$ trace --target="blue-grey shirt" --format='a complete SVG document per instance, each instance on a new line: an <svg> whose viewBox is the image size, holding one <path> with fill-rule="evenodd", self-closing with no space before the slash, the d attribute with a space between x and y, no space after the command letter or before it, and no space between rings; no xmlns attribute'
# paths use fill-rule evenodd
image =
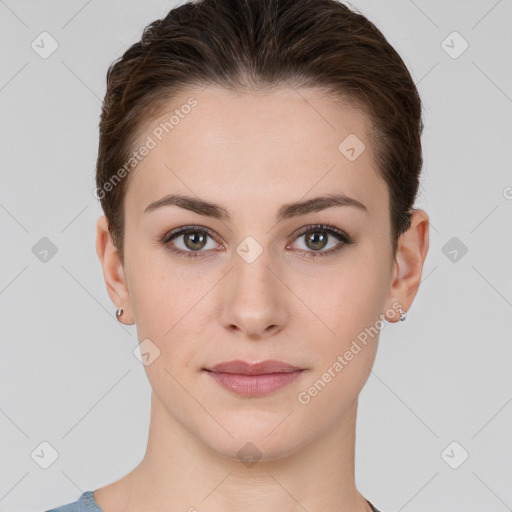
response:
<svg viewBox="0 0 512 512"><path fill-rule="evenodd" d="M94 498L93 493L95 491L87 491L82 494L78 500L72 503L66 504L56 508L46 511L47 512L103 512L103 510L99 507Z"/></svg>
<svg viewBox="0 0 512 512"><path fill-rule="evenodd" d="M93 496L93 491L86 491L79 497L78 501L60 506L60 507L49 510L44 512L103 512L96 502ZM367 500L371 507L374 512L381 512L375 508L371 502Z"/></svg>

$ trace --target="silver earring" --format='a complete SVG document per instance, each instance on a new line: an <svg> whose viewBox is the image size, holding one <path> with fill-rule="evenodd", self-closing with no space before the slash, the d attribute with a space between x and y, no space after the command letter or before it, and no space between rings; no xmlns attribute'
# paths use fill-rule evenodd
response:
<svg viewBox="0 0 512 512"><path fill-rule="evenodd" d="M124 310L122 308L118 308L117 310L116 308L116 318L120 321L119 319L121 315L122 315Z"/></svg>
<svg viewBox="0 0 512 512"><path fill-rule="evenodd" d="M401 322L405 321L407 317L407 313L401 308L399 308L400 317L399 320Z"/></svg>

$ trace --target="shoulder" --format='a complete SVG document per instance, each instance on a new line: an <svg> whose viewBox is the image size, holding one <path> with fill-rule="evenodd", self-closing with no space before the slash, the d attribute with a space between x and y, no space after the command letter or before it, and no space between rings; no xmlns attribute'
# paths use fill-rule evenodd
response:
<svg viewBox="0 0 512 512"><path fill-rule="evenodd" d="M102 512L102 511L97 504L94 499L93 495L93 491L85 491L76 502L69 503L61 506L44 512Z"/></svg>
<svg viewBox="0 0 512 512"><path fill-rule="evenodd" d="M380 510L375 507L372 502L370 502L367 498L366 500L370 506L372 510L372 512L380 512Z"/></svg>

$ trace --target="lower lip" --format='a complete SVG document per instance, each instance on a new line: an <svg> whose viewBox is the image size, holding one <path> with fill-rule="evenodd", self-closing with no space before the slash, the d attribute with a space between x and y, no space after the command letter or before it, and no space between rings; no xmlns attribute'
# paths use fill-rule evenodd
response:
<svg viewBox="0 0 512 512"><path fill-rule="evenodd" d="M265 395L283 388L299 377L304 370L292 371L294 372L264 374L260 375L245 375L221 372L214 372L208 371L207 373L217 381L222 386L226 389L242 396L260 396Z"/></svg>

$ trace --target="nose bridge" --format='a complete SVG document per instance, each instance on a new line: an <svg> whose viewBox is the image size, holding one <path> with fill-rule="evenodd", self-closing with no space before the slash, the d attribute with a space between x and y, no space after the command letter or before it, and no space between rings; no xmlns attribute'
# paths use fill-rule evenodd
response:
<svg viewBox="0 0 512 512"><path fill-rule="evenodd" d="M227 295L224 299L222 319L225 326L232 329L236 327L247 335L259 337L264 334L272 326L281 327L284 321L284 307L281 287L283 286L274 275L275 270L271 271L275 265L273 264L270 251L248 237L236 248L236 252L233 256L233 268L229 275L229 283Z"/></svg>
<svg viewBox="0 0 512 512"><path fill-rule="evenodd" d="M269 251L266 249L261 251L260 255L254 255L255 248L251 246L251 242L243 242L237 249L237 253L233 258L236 289L236 293L239 295L252 297L257 300L261 300L256 296L262 293L266 295L270 293L273 286L270 282L270 278L272 274L268 268L271 264Z"/></svg>

